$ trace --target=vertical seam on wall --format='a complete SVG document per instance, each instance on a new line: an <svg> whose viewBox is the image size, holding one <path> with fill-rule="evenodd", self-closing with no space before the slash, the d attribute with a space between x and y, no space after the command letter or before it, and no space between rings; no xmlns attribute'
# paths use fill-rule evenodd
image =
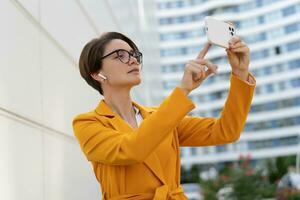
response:
<svg viewBox="0 0 300 200"><path fill-rule="evenodd" d="M77 63L71 54L54 38L40 23L18 0L10 0L16 7L25 17L27 19L37 28L39 29L41 33L51 41L62 53L65 57L75 65L73 66L77 68Z"/></svg>
<svg viewBox="0 0 300 200"><path fill-rule="evenodd" d="M38 24L39 22L40 26L38 26L38 58L40 77L40 86L41 112L41 120L43 124L45 121L43 105L44 104L43 93L43 73L42 54L42 39L41 20L41 0L39 0L38 3ZM42 196L43 200L47 199L46 198L46 172L45 165L46 167L45 160L46 162L45 155L45 137L44 130L41 130L41 143L42 151L41 149L42 161L42 182L43 180L42 189Z"/></svg>
<svg viewBox="0 0 300 200"><path fill-rule="evenodd" d="M120 30L121 33L122 31L122 29L117 20L115 16L111 6L110 5L110 4L108 0L104 0L105 4L107 5L108 9L111 14L113 20L117 26Z"/></svg>
<svg viewBox="0 0 300 200"><path fill-rule="evenodd" d="M81 0L77 0L74 2L76 2L82 13L83 13L91 27L93 28L97 36L98 35L100 34L100 32L92 19L88 13L85 8L80 1Z"/></svg>

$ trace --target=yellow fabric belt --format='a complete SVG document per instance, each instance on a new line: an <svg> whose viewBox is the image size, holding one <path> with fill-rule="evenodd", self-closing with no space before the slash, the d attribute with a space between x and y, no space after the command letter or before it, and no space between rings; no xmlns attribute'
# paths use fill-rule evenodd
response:
<svg viewBox="0 0 300 200"><path fill-rule="evenodd" d="M178 195L177 194L183 193L183 190L181 186L180 186L173 190L169 190L169 187L167 185L163 185L163 186L157 188L155 192L154 198L152 199L157 200L178 200L180 199Z"/></svg>
<svg viewBox="0 0 300 200"><path fill-rule="evenodd" d="M164 185L157 188L156 187L155 194L149 193L144 193L128 194L116 196L109 198L106 197L106 193L103 193L103 200L125 200L123 199L130 200L143 200L147 199L160 200L180 200L180 198L178 194L183 193L183 190L181 186L177 187L176 189L170 190L169 191L169 187L166 185Z"/></svg>

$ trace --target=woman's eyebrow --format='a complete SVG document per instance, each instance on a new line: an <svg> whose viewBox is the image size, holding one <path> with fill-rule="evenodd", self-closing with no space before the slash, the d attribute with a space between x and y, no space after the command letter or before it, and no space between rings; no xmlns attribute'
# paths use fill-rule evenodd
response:
<svg viewBox="0 0 300 200"><path fill-rule="evenodd" d="M111 53L118 50L123 50L127 51L131 53L132 53L136 52L132 49L128 50L124 48L125 49L121 48L120 49L116 49L111 51Z"/></svg>
<svg viewBox="0 0 300 200"><path fill-rule="evenodd" d="M136 52L132 49L120 48L118 49L113 50L115 51L120 50L124 50L130 52L131 53ZM112 50L112 52L113 52L113 51Z"/></svg>

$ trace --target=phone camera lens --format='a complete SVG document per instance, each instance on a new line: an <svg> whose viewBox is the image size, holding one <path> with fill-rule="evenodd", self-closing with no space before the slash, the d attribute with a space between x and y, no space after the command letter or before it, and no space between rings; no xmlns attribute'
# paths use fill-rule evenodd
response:
<svg viewBox="0 0 300 200"><path fill-rule="evenodd" d="M234 28L232 28L233 33L234 32Z"/></svg>
<svg viewBox="0 0 300 200"><path fill-rule="evenodd" d="M230 32L232 36L234 35L233 32Z"/></svg>
<svg viewBox="0 0 300 200"><path fill-rule="evenodd" d="M233 28L229 27L229 30L232 31L232 29Z"/></svg>

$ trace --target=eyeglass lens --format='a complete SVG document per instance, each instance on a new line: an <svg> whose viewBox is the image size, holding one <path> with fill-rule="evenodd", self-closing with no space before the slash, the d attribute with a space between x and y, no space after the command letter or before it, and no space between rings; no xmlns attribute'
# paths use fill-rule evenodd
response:
<svg viewBox="0 0 300 200"><path fill-rule="evenodd" d="M128 63L130 59L131 56L135 57L137 59L138 63L141 63L142 61L142 57L141 53L137 52L133 53L133 55L130 55L129 52L123 50L119 50L121 51L118 51L118 58L124 63Z"/></svg>

